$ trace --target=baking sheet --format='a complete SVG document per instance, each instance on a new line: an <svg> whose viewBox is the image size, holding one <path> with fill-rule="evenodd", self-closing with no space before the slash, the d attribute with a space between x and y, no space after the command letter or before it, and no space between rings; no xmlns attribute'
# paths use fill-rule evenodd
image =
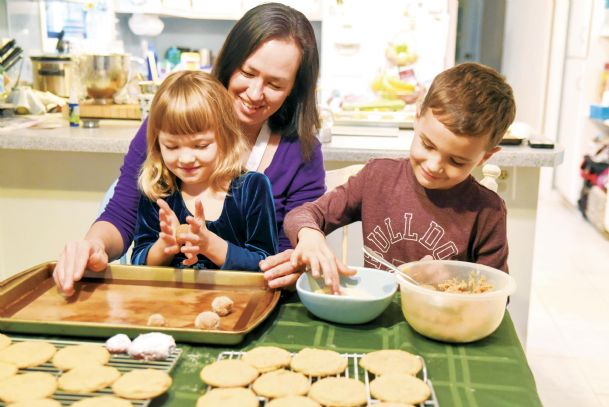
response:
<svg viewBox="0 0 609 407"><path fill-rule="evenodd" d="M178 341L218 344L237 344L270 314L279 300L280 292L266 288L262 274L253 272L197 270L156 267L112 265L103 273L87 272L81 281L76 284L76 294L66 299L55 287L52 277L55 262L47 262L20 273L0 283L0 330L9 332L88 336L107 338L117 333L124 333L130 336L144 332L160 331L171 335ZM234 301L233 312L222 318L218 330L202 330L194 328L194 320L199 313L210 309L213 298L224 294ZM167 322L166 327L150 327L145 324L152 313L161 313Z"/></svg>

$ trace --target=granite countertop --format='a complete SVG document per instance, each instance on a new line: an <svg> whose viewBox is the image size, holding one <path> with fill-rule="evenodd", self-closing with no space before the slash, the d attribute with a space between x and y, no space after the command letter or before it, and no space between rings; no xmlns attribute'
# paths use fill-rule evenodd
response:
<svg viewBox="0 0 609 407"><path fill-rule="evenodd" d="M50 151L106 153L114 153L123 154L127 152L129 144L139 125L140 121L112 120L101 120L99 128L90 129L68 127L66 121L55 121L54 128L24 128L0 132L0 149ZM412 137L412 130L402 130L393 135L385 136L345 135L334 135L329 143L324 143L322 148L325 161L364 162L371 158L384 157L403 157L407 155ZM489 162L501 166L528 167L551 167L559 165L563 159L564 149L559 146L553 149L533 149L527 146L503 146L502 150L493 156ZM366 128L359 128L359 133L366 134ZM51 126L46 122L42 124Z"/></svg>

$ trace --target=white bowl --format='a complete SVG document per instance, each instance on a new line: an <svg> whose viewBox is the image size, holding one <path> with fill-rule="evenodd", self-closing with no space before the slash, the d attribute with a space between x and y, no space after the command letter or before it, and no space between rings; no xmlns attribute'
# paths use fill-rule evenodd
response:
<svg viewBox="0 0 609 407"><path fill-rule="evenodd" d="M343 324L359 324L368 322L379 316L391 302L397 289L397 285L394 275L386 271L368 268L358 268L355 276L351 277L341 276L340 285L346 295L331 295L315 291L323 290L325 286L322 279L314 279L310 273L303 273L297 281L296 287L299 298L305 307L313 314L322 319Z"/></svg>
<svg viewBox="0 0 609 407"><path fill-rule="evenodd" d="M470 275L483 276L493 286L493 290L481 293L457 293L437 291L424 287L400 282L400 287L402 311L406 320L415 331L430 338L443 341L462 343L476 341L493 333L501 323L505 312L508 296L514 293L516 286L513 277L506 273L490 267L473 263L445 260L433 260L408 263L400 268L421 284L435 285L453 278L468 281Z"/></svg>

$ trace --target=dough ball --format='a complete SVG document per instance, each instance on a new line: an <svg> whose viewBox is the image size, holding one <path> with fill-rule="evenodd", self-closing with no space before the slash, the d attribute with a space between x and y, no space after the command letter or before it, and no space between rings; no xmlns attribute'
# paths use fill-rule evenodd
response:
<svg viewBox="0 0 609 407"><path fill-rule="evenodd" d="M220 316L216 313L212 311L204 311L199 314L196 318L194 323L196 328L208 330L211 329L218 329L220 325Z"/></svg>
<svg viewBox="0 0 609 407"><path fill-rule="evenodd" d="M166 325L166 323L165 319L162 314L156 313L149 316L147 323L148 326L161 327Z"/></svg>
<svg viewBox="0 0 609 407"><path fill-rule="evenodd" d="M221 316L225 316L229 314L232 310L234 302L230 298L226 296L220 296L215 298L212 302L212 310L216 313Z"/></svg>
<svg viewBox="0 0 609 407"><path fill-rule="evenodd" d="M180 237L180 235L185 234L190 232L190 225L188 224L181 224L176 228L175 233L176 240L179 245L181 245L185 244L185 240Z"/></svg>

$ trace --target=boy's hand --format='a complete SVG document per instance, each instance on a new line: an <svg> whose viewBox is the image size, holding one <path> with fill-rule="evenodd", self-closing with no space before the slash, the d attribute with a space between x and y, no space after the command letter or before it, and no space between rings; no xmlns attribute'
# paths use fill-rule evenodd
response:
<svg viewBox="0 0 609 407"><path fill-rule="evenodd" d="M301 265L305 265L311 270L312 276L319 279L323 274L325 285L331 287L333 294L339 294L339 274L349 275L353 275L356 271L347 267L337 259L328 246L324 235L318 230L307 228L302 228L298 234L299 241L291 256L291 264L295 267Z"/></svg>
<svg viewBox="0 0 609 407"><path fill-rule="evenodd" d="M180 252L180 246L177 241L176 234L177 227L179 226L179 221L177 217L166 201L158 198L157 203L159 207L159 213L160 229L159 238L156 243L163 249L163 253L170 255L174 255Z"/></svg>
<svg viewBox="0 0 609 407"><path fill-rule="evenodd" d="M183 264L188 265L193 265L198 261L197 254L201 254L205 256L208 246L210 233L206 226L204 210L202 202L198 199L195 202L195 217L189 216L185 219L190 226L190 233L184 234L181 236L185 239L185 244L182 248L181 251L186 254L187 259L183 261Z"/></svg>

